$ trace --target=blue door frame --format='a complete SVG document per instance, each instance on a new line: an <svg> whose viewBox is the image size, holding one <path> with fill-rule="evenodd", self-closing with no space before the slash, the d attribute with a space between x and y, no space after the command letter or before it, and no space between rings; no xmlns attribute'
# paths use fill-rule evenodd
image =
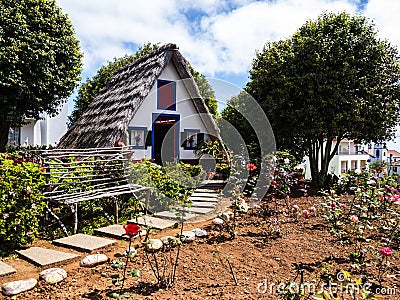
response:
<svg viewBox="0 0 400 300"><path fill-rule="evenodd" d="M179 161L180 155L180 115L176 114L155 113L152 113L152 137L151 135L152 143L152 159L155 159L155 146L154 148L155 142L155 122L158 117L170 117L176 119L175 132L175 147L176 151L173 153L177 156L175 156Z"/></svg>

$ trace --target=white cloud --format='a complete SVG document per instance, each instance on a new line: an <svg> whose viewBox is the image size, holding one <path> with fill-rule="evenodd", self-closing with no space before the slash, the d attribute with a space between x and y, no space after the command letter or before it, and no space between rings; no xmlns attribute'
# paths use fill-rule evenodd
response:
<svg viewBox="0 0 400 300"><path fill-rule="evenodd" d="M132 44L141 45L146 42L177 43L184 55L197 70L213 77L214 73L242 74L248 71L256 50L261 48L266 42L287 38L309 19L314 19L324 11L341 11L356 12L359 0L287 0L265 1L238 0L230 1L209 0L199 1L148 0L139 2L128 0L113 1L109 0L58 0L58 4L68 13L73 23L85 54L84 67L87 74L91 75L108 60L133 52ZM398 6L400 2L387 0L370 0L365 13L376 18L378 27L383 34L397 38L396 30L399 26L397 16L389 22L386 17L388 1ZM394 16L400 9L390 9Z"/></svg>
<svg viewBox="0 0 400 300"><path fill-rule="evenodd" d="M260 50L266 42L287 38L309 19L314 19L324 11L346 11L354 14L365 0L267 0L263 1L249 0L147 0L143 1L121 0L56 0L64 12L68 14L75 28L84 53L84 76L91 76L104 64L115 57L133 53L132 45L141 45L147 42L160 43L175 42L184 55L197 70L209 76L214 76L215 73L236 74L247 74L256 50ZM386 38L395 46L400 47L400 36L397 31L400 26L400 0L369 0L362 13L368 17L374 19L381 37Z"/></svg>
<svg viewBox="0 0 400 300"><path fill-rule="evenodd" d="M400 47L400 36L398 32L400 27L400 20L399 16L400 8L400 1L394 0L370 0L366 6L364 14L368 17L374 20L380 36L382 38L388 39L391 44L395 46Z"/></svg>

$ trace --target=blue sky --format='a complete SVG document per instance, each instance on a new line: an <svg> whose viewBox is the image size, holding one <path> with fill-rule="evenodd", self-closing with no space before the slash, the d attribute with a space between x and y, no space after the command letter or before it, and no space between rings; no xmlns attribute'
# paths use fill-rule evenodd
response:
<svg viewBox="0 0 400 300"><path fill-rule="evenodd" d="M290 37L295 31L309 19L314 19L324 11L357 13L362 14L374 21L382 38L386 38L394 45L400 47L400 36L397 31L400 26L400 1L396 0L273 0L264 1L244 0L149 0L143 1L121 0L56 0L58 4L69 17L73 24L84 55L84 68L82 76L83 80L92 77L101 66L116 57L134 53L140 45L149 42L162 44L171 42L177 44L181 52L197 70L210 78L222 79L240 87L246 84L252 60L255 56L256 50L260 50L265 43ZM71 111L73 105L70 99L69 110Z"/></svg>

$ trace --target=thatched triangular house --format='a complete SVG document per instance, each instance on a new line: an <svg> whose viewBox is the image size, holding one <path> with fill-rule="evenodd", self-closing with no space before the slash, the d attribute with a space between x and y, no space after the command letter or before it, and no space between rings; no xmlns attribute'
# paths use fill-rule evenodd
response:
<svg viewBox="0 0 400 300"><path fill-rule="evenodd" d="M162 150L163 159L177 158L184 161L192 161L196 159L193 150L199 141L219 138L219 131L200 94L195 82L188 69L186 61L175 44L167 44L155 51L118 70L110 80L107 85L91 103L80 119L76 121L62 138L58 147L63 148L98 148L115 146L117 142L121 141L135 149L135 159L152 158L160 162Z"/></svg>

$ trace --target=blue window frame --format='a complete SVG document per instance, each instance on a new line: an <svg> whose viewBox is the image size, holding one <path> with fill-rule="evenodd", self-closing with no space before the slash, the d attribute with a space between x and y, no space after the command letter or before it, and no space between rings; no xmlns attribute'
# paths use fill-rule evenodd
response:
<svg viewBox="0 0 400 300"><path fill-rule="evenodd" d="M146 140L148 132L148 129L145 127L136 127L130 126L128 127L129 137L129 145L130 145L132 149L146 149Z"/></svg>
<svg viewBox="0 0 400 300"><path fill-rule="evenodd" d="M167 110L171 110L175 111L176 109L176 82L167 80L163 80L159 79L158 81L157 79L157 109Z"/></svg>
<svg viewBox="0 0 400 300"><path fill-rule="evenodd" d="M200 130L198 129L184 129L184 140L185 138L184 145L184 150L195 150L197 146L198 140L198 133L200 133Z"/></svg>

